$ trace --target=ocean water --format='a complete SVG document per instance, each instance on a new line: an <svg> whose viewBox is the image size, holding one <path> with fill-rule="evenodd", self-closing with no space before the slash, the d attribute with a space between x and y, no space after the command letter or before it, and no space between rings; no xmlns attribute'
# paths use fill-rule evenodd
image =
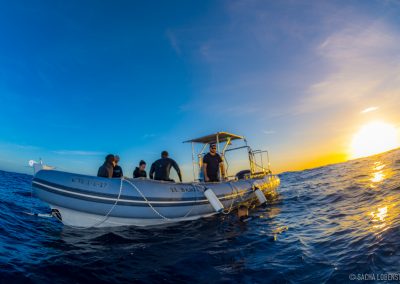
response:
<svg viewBox="0 0 400 284"><path fill-rule="evenodd" d="M388 277L395 278L400 268L400 149L363 159L297 172L282 173L278 197L266 208L256 208L251 211L252 221L240 223L235 215L215 217L198 221L188 222L167 228L145 229L126 227L106 229L75 230L63 226L53 218L42 218L28 215L23 212L48 212L46 205L31 196L31 176L0 171L0 283L96 283L171 282L175 283L200 282L205 283L226 282L249 283L320 283L351 282L354 277L379 280Z"/></svg>

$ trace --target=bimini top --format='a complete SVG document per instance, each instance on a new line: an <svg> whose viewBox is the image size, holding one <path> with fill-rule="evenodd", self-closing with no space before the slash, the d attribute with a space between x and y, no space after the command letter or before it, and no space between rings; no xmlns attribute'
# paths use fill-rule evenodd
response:
<svg viewBox="0 0 400 284"><path fill-rule="evenodd" d="M218 137L218 141L221 142L225 142L229 139L232 140L241 139L245 139L244 136L241 136L233 134L226 132L216 132L218 133L208 135L198 138L189 140L183 142L186 143L190 142L197 143L209 144L216 143L217 141L217 135Z"/></svg>

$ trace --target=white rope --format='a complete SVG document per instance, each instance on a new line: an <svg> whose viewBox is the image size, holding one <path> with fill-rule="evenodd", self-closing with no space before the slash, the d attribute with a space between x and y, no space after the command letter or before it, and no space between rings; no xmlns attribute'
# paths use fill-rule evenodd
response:
<svg viewBox="0 0 400 284"><path fill-rule="evenodd" d="M94 224L87 227L82 227L76 226L62 222L67 226L76 229L83 230L91 228L98 226L102 224L107 220L109 216L116 206L120 198L122 191L124 178L121 178L121 180L118 197L113 205L107 213L103 218L103 219L99 221Z"/></svg>
<svg viewBox="0 0 400 284"><path fill-rule="evenodd" d="M195 205L196 204L198 200L197 191L196 185L194 183L190 184L194 187L195 199L196 197L195 201L192 206L190 210L185 215L183 218L187 217L192 211L194 209Z"/></svg>
<svg viewBox="0 0 400 284"><path fill-rule="evenodd" d="M166 217L157 211L148 200L136 185L135 185L128 180L125 181L129 184L139 193L149 206L158 216L167 221L171 221L171 219Z"/></svg>
<svg viewBox="0 0 400 284"><path fill-rule="evenodd" d="M163 215L157 210L155 209L145 196L140 190L137 186L128 180L124 180L133 187L141 196L146 202L149 206L158 216L167 221L171 221L173 220ZM195 184L192 183L191 185L195 188L195 195L196 199L191 208L184 216L177 218L185 218L191 213L195 206L198 200L197 199L197 190Z"/></svg>
<svg viewBox="0 0 400 284"><path fill-rule="evenodd" d="M236 194L232 199L232 203L231 201L230 208L229 207L228 211L224 210L221 212L225 215L227 215L231 213L233 209L233 205L236 200L236 199L238 195L241 196L238 193L238 191L235 187L236 193ZM229 184L231 188L231 195L235 195L233 194L234 188L230 181Z"/></svg>
<svg viewBox="0 0 400 284"><path fill-rule="evenodd" d="M243 198L243 194L240 194L240 193L236 186L233 186L235 185L231 182L229 182L230 186L235 189L236 192L239 197L240 197L241 201L245 200Z"/></svg>
<svg viewBox="0 0 400 284"><path fill-rule="evenodd" d="M50 218L54 216L51 214L38 213L28 212L23 211L22 213L32 216L40 217L45 218Z"/></svg>

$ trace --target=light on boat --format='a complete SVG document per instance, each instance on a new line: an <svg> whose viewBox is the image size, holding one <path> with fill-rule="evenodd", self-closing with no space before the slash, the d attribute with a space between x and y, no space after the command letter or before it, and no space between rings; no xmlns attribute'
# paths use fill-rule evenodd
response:
<svg viewBox="0 0 400 284"><path fill-rule="evenodd" d="M216 212L220 212L224 210L224 206L223 205L219 200L218 198L212 190L213 189L207 188L204 192L204 194Z"/></svg>

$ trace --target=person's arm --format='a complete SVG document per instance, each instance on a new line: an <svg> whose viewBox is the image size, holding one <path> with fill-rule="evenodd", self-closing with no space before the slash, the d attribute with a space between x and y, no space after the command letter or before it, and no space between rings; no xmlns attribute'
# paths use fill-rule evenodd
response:
<svg viewBox="0 0 400 284"><path fill-rule="evenodd" d="M207 168L209 160L209 156L207 153L203 158L203 172L204 180L205 182L209 182L210 180L207 173Z"/></svg>
<svg viewBox="0 0 400 284"><path fill-rule="evenodd" d="M207 174L207 163L204 163L203 161L203 167L202 167L204 179L205 182L208 182L209 180L209 178Z"/></svg>
<svg viewBox="0 0 400 284"><path fill-rule="evenodd" d="M102 167L99 167L97 175L97 177L104 177L103 171Z"/></svg>
<svg viewBox="0 0 400 284"><path fill-rule="evenodd" d="M107 177L109 178L113 178L113 172L114 168L106 168L105 170L107 173Z"/></svg>
<svg viewBox="0 0 400 284"><path fill-rule="evenodd" d="M149 177L150 179L154 179L153 176L155 170L155 166L154 162L151 166L150 173L149 172Z"/></svg>
<svg viewBox="0 0 400 284"><path fill-rule="evenodd" d="M176 171L180 180L181 183L182 181L182 177L180 169L177 163L175 163L177 162L173 160L172 163L172 165Z"/></svg>
<svg viewBox="0 0 400 284"><path fill-rule="evenodd" d="M135 170L133 172L133 178L137 178L137 169L139 168L135 168Z"/></svg>
<svg viewBox="0 0 400 284"><path fill-rule="evenodd" d="M222 180L225 180L226 177L225 172L224 162L222 162L224 161L220 162L219 167L220 165L220 168Z"/></svg>
<svg viewBox="0 0 400 284"><path fill-rule="evenodd" d="M224 162L221 156L217 156L219 157L219 164L221 176L222 180L225 180L226 177L225 172Z"/></svg>
<svg viewBox="0 0 400 284"><path fill-rule="evenodd" d="M123 177L124 176L123 173L122 167L120 167L121 172L121 176L119 177Z"/></svg>
<svg viewBox="0 0 400 284"><path fill-rule="evenodd" d="M108 167L102 166L101 166L98 171L98 175L97 176L99 177L110 178L110 174L108 169L106 168ZM112 178L112 174L111 172L111 176Z"/></svg>

